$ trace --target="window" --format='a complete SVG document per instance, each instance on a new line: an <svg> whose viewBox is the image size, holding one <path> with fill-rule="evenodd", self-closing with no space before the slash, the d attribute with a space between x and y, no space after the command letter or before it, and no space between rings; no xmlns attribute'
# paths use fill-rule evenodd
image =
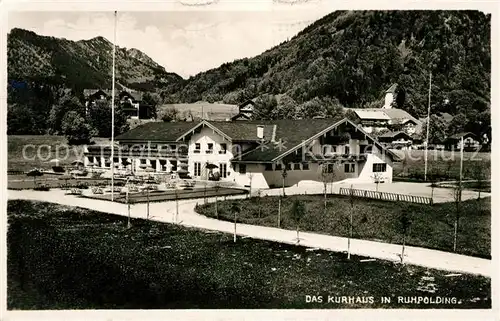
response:
<svg viewBox="0 0 500 321"><path fill-rule="evenodd" d="M298 163L294 163L293 166L293 170L300 170L301 168L300 169L300 164Z"/></svg>
<svg viewBox="0 0 500 321"><path fill-rule="evenodd" d="M302 165L302 169L305 170L309 170L309 163L303 163Z"/></svg>
<svg viewBox="0 0 500 321"><path fill-rule="evenodd" d="M328 163L329 164L324 164L322 165L322 169L323 173L333 173L334 171L334 164Z"/></svg>
<svg viewBox="0 0 500 321"><path fill-rule="evenodd" d="M140 159L140 164L142 165L146 165L147 164L147 160L145 159Z"/></svg>
<svg viewBox="0 0 500 321"><path fill-rule="evenodd" d="M150 149L154 149L153 150L158 148L158 145L156 144L150 144Z"/></svg>
<svg viewBox="0 0 500 321"><path fill-rule="evenodd" d="M239 173L242 174L246 174L246 164L239 164Z"/></svg>
<svg viewBox="0 0 500 321"><path fill-rule="evenodd" d="M326 155L336 153L336 146L330 145L324 145L323 148L323 155Z"/></svg>
<svg viewBox="0 0 500 321"><path fill-rule="evenodd" d="M355 171L355 164L344 164L344 172L347 173L354 173Z"/></svg>
<svg viewBox="0 0 500 321"><path fill-rule="evenodd" d="M286 170L292 170L292 164L291 163L287 163L286 166Z"/></svg>
<svg viewBox="0 0 500 321"><path fill-rule="evenodd" d="M159 160L160 166L160 171L167 171L167 160L160 160L162 159Z"/></svg>
<svg viewBox="0 0 500 321"><path fill-rule="evenodd" d="M171 152L175 152L177 149L177 145L170 145L170 150Z"/></svg>
<svg viewBox="0 0 500 321"><path fill-rule="evenodd" d="M350 147L349 146L345 146L344 150L344 154L349 155L350 153Z"/></svg>
<svg viewBox="0 0 500 321"><path fill-rule="evenodd" d="M172 161L170 161L171 165L171 171L177 171L177 161L170 160Z"/></svg>
<svg viewBox="0 0 500 321"><path fill-rule="evenodd" d="M195 162L194 165L194 176L197 177L201 176L201 163L199 162Z"/></svg>
<svg viewBox="0 0 500 321"><path fill-rule="evenodd" d="M387 164L385 163L376 163L374 164L373 165L373 172L386 172L386 170Z"/></svg>
<svg viewBox="0 0 500 321"><path fill-rule="evenodd" d="M219 154L226 154L227 150L227 145L226 143L222 143L221 142L220 147L221 151L220 149Z"/></svg>
<svg viewBox="0 0 500 321"><path fill-rule="evenodd" d="M275 170L277 171L281 171L282 169L282 164L281 163L277 163L275 166Z"/></svg>
<svg viewBox="0 0 500 321"><path fill-rule="evenodd" d="M225 163L220 163L220 173L222 178L226 178L228 176L227 173L227 164Z"/></svg>
<svg viewBox="0 0 500 321"><path fill-rule="evenodd" d="M213 153L213 145L214 147L213 143L209 143L208 142L207 147L206 153L209 154Z"/></svg>
<svg viewBox="0 0 500 321"><path fill-rule="evenodd" d="M265 171L272 171L273 169L273 164L271 163L266 163L265 166Z"/></svg>
<svg viewBox="0 0 500 321"><path fill-rule="evenodd" d="M195 148L194 153L200 153L201 145L200 143L195 143Z"/></svg>

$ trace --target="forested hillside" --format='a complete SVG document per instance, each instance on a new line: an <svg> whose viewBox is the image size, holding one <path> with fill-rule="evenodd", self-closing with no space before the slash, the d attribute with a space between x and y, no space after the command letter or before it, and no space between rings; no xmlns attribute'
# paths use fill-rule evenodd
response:
<svg viewBox="0 0 500 321"><path fill-rule="evenodd" d="M264 94L285 94L285 99L294 106L325 99L347 107L379 106L385 90L395 83L399 83L398 106L418 117L426 114L428 97L429 75L432 71L432 111L446 111L452 114L463 113L469 118L489 108L490 94L490 16L476 11L339 11L328 15L312 24L289 41L273 48L256 57L234 61L190 78L181 91L162 90L162 96L171 101L193 102L199 100L217 101L222 100L227 103L237 103Z"/></svg>

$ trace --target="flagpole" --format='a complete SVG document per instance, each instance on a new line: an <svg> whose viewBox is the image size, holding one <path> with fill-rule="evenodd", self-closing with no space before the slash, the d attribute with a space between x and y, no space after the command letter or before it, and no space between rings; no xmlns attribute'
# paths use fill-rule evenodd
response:
<svg viewBox="0 0 500 321"><path fill-rule="evenodd" d="M112 68L112 86L111 119L111 162L111 201L114 201L114 116L115 94L115 64L116 42L116 23L117 11L114 11L114 30L113 45Z"/></svg>
<svg viewBox="0 0 500 321"><path fill-rule="evenodd" d="M431 90L432 76L432 72L430 72L429 77L429 84L428 105L428 113L427 122L426 135L425 150L424 155L425 159L424 172L424 181L427 181L427 169L428 163L427 165L428 159L428 152L429 132L429 128L431 119L430 118L431 98Z"/></svg>

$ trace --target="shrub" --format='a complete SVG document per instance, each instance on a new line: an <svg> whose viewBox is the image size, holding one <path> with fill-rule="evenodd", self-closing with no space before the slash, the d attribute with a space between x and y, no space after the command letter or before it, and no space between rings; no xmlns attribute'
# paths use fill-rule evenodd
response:
<svg viewBox="0 0 500 321"><path fill-rule="evenodd" d="M33 189L36 191L49 191L50 189L50 187L46 185L37 185L39 186L35 186Z"/></svg>

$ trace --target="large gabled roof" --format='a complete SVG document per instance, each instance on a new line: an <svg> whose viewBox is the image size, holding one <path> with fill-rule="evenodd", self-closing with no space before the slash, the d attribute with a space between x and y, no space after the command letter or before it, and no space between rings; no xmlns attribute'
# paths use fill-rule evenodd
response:
<svg viewBox="0 0 500 321"><path fill-rule="evenodd" d="M238 162L274 162L280 159L306 145L314 139L335 128L342 124L347 124L351 125L371 140L380 148L394 158L397 158L397 155L388 150L383 146L374 138L368 134L359 126L355 124L345 117L343 120L331 119L314 119L292 120L280 120L272 121L273 124L277 125L275 142L268 142L264 145L262 145L251 151L240 156L232 160Z"/></svg>
<svg viewBox="0 0 500 321"><path fill-rule="evenodd" d="M419 124L419 120L414 117L406 111L402 109L394 108L390 108L388 109L384 109L384 111L391 119L392 120L402 121L406 120L410 120L414 122L415 124Z"/></svg>
<svg viewBox="0 0 500 321"><path fill-rule="evenodd" d="M257 135L257 126L262 125L264 128L264 139L270 139L272 135L273 128L273 124L268 121L206 121L211 124L220 130L234 141L258 141L259 139Z"/></svg>
<svg viewBox="0 0 500 321"><path fill-rule="evenodd" d="M120 135L115 138L118 141L155 141L174 142L184 133L198 124L200 122L148 122L150 123L143 124L127 132Z"/></svg>
<svg viewBox="0 0 500 321"><path fill-rule="evenodd" d="M312 119L290 120L276 120L219 122L213 121L189 122L152 122L141 125L115 138L118 141L140 141L173 142L179 141L188 136L201 126L208 126L225 138L233 142L246 141L257 143L261 142L261 146L254 149L242 155L238 155L233 161L254 162L274 162L299 149L318 137L342 124L348 124L363 134L375 144L394 158L398 158L395 154L387 150L374 138L362 130L362 128L345 118L341 120L335 119ZM260 124L264 130L264 140L257 138L257 128Z"/></svg>
<svg viewBox="0 0 500 321"><path fill-rule="evenodd" d="M387 121L391 119L385 112L384 110L380 109L353 109L354 113L361 119L370 120L387 120Z"/></svg>
<svg viewBox="0 0 500 321"><path fill-rule="evenodd" d="M412 137L410 135L403 131L393 131L395 132L390 131L390 132L383 133L383 134L378 137L391 138L398 136L399 135L404 135L408 137Z"/></svg>
<svg viewBox="0 0 500 321"><path fill-rule="evenodd" d="M462 138L463 137L472 136L470 137L476 138L476 135L470 132L462 132L453 135L448 138L450 139L457 140Z"/></svg>

